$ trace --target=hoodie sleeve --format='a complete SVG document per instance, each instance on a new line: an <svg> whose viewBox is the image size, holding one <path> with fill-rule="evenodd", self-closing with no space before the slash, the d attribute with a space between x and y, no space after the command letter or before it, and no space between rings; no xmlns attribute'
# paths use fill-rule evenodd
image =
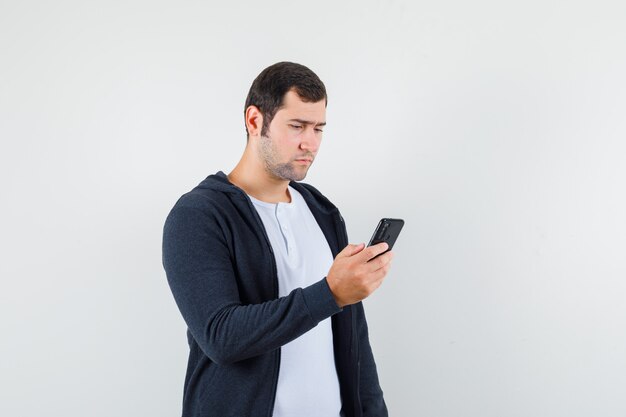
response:
<svg viewBox="0 0 626 417"><path fill-rule="evenodd" d="M286 296L258 304L242 304L239 296L232 258L226 241L217 221L209 211L197 208L176 205L170 213L164 226L163 243L163 263L169 284L179 309L192 335L206 355L216 363L232 363L270 352L293 340L313 328L321 321L340 311L324 278L308 287L296 289Z"/></svg>

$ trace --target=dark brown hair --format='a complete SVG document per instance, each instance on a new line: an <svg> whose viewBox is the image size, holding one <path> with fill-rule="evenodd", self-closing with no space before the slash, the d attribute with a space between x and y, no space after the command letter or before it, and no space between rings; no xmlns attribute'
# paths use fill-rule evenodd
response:
<svg viewBox="0 0 626 417"><path fill-rule="evenodd" d="M264 69L253 82L245 102L244 115L247 108L252 105L256 106L263 116L263 124L260 135L266 136L268 128L277 111L282 107L285 94L292 89L296 92L302 101L309 102L318 102L323 99L327 104L327 96L324 84L315 73L308 68L300 64L289 62L279 62ZM249 134L246 125L246 133Z"/></svg>

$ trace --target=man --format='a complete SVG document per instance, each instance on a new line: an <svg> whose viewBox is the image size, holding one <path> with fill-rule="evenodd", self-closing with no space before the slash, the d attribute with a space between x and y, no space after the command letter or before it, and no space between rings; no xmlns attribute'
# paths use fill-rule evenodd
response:
<svg viewBox="0 0 626 417"><path fill-rule="evenodd" d="M248 136L246 148L240 161L230 174L218 173L210 176L178 200L168 217L164 226L163 262L171 289L188 328L189 358L184 388L183 417L217 416L331 417L388 416L368 338L367 326L361 301L379 286L390 268L391 254L384 243L369 247L349 244L343 219L335 206L311 185L297 182L304 179L318 152L325 123L327 97L324 84L311 70L299 64L283 62L267 67L253 82L245 104L245 123Z"/></svg>

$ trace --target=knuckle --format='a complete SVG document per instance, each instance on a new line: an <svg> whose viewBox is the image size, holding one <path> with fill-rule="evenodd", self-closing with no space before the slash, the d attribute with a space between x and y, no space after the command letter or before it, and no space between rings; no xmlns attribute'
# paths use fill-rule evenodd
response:
<svg viewBox="0 0 626 417"><path fill-rule="evenodd" d="M374 289L377 290L382 284L383 280L382 279L377 281L376 280L375 287Z"/></svg>
<svg viewBox="0 0 626 417"><path fill-rule="evenodd" d="M354 271L354 277L357 279L361 279L361 278L363 275L363 269L360 265L355 268L354 267L353 273Z"/></svg>
<svg viewBox="0 0 626 417"><path fill-rule="evenodd" d="M363 282L364 280L362 275L360 274L355 274L353 277L353 281L354 285L358 287L362 287L363 286Z"/></svg>
<svg viewBox="0 0 626 417"><path fill-rule="evenodd" d="M379 269L384 267L386 263L385 260L381 257L380 257L376 259L376 268Z"/></svg>

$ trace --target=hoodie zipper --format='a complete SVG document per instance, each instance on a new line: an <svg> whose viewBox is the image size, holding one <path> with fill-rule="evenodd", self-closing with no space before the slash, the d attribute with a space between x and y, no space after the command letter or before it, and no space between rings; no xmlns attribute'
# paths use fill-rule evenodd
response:
<svg viewBox="0 0 626 417"><path fill-rule="evenodd" d="M278 298L279 293L278 284L277 267L274 252L263 222L249 197L242 191L250 209L253 213L262 231L271 255L271 262L273 269L273 295L275 299ZM276 349L276 365L273 374L271 402L268 411L268 417L272 417L275 403L281 357L281 348Z"/></svg>
<svg viewBox="0 0 626 417"><path fill-rule="evenodd" d="M356 411L360 405L359 385L360 385L359 377L360 371L359 349L357 327L356 322L355 311L350 305L351 311L351 326L352 332L350 342L350 354L354 365L353 374L355 391L353 401L355 402L354 406ZM348 239L346 226L343 218L339 211L337 212L341 226L341 233L340 235L343 240L340 245L340 251L348 245Z"/></svg>

